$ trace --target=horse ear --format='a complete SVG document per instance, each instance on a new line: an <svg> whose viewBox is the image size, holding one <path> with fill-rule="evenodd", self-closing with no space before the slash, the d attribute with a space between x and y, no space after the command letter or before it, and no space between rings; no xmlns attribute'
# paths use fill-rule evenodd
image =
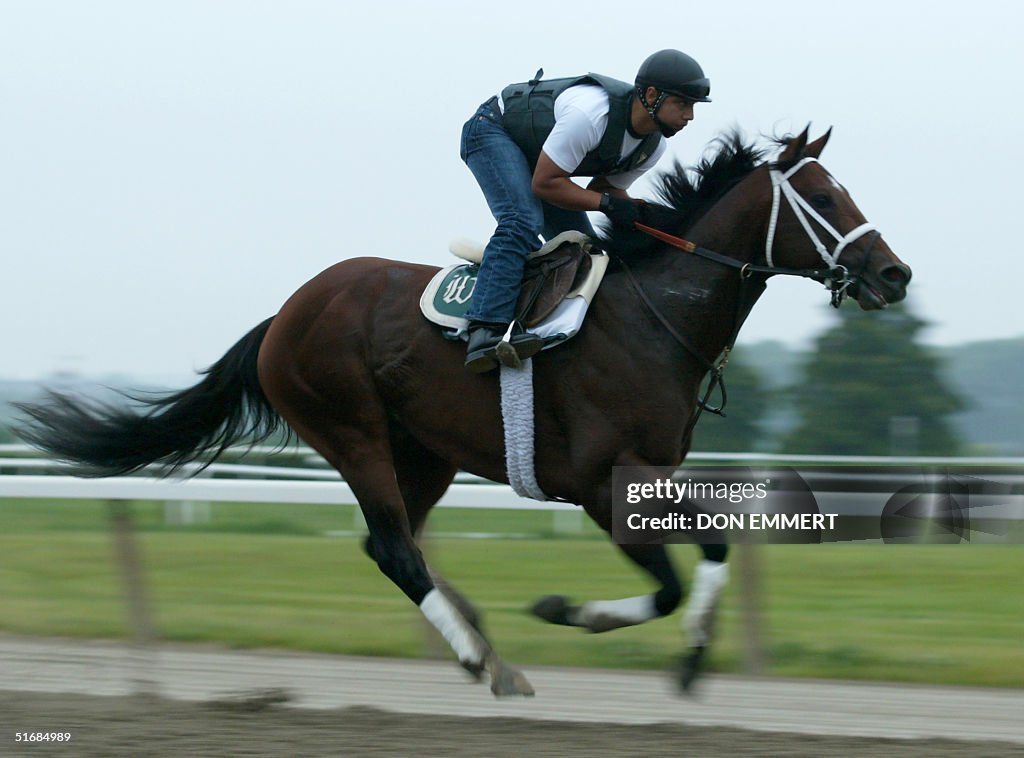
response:
<svg viewBox="0 0 1024 758"><path fill-rule="evenodd" d="M777 163L783 166L794 163L802 156L807 143L810 124L795 138L790 139L785 148L777 159Z"/></svg>
<svg viewBox="0 0 1024 758"><path fill-rule="evenodd" d="M806 145L804 152L804 155L809 157L818 158L828 141L833 127L830 127L821 137Z"/></svg>

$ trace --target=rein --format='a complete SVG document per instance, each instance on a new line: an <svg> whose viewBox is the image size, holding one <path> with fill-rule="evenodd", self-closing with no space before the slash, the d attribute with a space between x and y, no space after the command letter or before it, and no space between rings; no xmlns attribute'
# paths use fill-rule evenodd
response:
<svg viewBox="0 0 1024 758"><path fill-rule="evenodd" d="M704 410L725 418L724 408L727 402L724 372L740 330L754 304L766 287L767 275L794 276L822 281L831 293L831 305L837 309L845 297L847 288L857 280L851 278L848 269L839 263L839 257L847 246L866 234L869 240L865 255L865 267L868 255L880 234L871 223L863 223L843 236L814 210L806 200L792 188L788 179L804 166L818 160L807 156L784 173L772 167L769 171L772 182L773 201L765 248L766 265L745 263L637 221L635 228L673 247L739 271L740 289L733 329L729 339L717 360L713 361L701 354L686 337L679 332L655 306L625 262L619 258L618 262L641 301L672 337L710 372L708 387L697 405L684 433L684 439L688 438ZM773 266L772 250L782 198L784 196L827 268L790 268ZM835 249L829 252L807 220L808 214L838 242ZM709 400L717 386L722 397L719 407L709 406ZM753 274L764 274L765 278L753 279Z"/></svg>
<svg viewBox="0 0 1024 758"><path fill-rule="evenodd" d="M825 269L817 269L811 268L799 269L768 266L741 262L735 259L697 245L685 239L667 233L654 227L637 222L635 228L669 245L726 266L739 270L741 277L747 278L754 273L789 275L815 279L823 279L847 269L841 266Z"/></svg>

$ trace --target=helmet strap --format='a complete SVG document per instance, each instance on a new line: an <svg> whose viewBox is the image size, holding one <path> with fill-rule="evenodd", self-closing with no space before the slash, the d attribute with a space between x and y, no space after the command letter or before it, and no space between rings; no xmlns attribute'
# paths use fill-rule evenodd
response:
<svg viewBox="0 0 1024 758"><path fill-rule="evenodd" d="M659 129L662 135L667 138L674 135L676 131L671 129L658 118L657 113L669 93L662 90L658 90L658 95L653 104L648 102L645 94L646 86L637 86L637 93L641 103L647 111L652 120Z"/></svg>

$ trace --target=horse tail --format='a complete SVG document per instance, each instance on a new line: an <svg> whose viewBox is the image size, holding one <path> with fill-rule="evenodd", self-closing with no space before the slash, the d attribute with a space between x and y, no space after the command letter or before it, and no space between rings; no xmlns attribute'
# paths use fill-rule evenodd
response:
<svg viewBox="0 0 1024 758"><path fill-rule="evenodd" d="M258 381L257 354L273 319L267 319L239 340L220 360L203 372L204 378L192 387L166 396L121 393L132 402L128 407L71 397L51 390L43 402L16 406L30 418L15 428L23 440L56 458L74 465L77 475L99 477L123 475L157 463L165 476L203 458L193 475L207 466L229 447L243 440L252 445L265 441L284 427L290 440L291 432L270 403Z"/></svg>

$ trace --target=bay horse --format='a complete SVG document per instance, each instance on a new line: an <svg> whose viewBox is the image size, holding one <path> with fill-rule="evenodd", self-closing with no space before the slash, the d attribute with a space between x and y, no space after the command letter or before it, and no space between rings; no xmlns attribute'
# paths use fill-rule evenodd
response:
<svg viewBox="0 0 1024 758"><path fill-rule="evenodd" d="M416 541L428 514L460 470L507 483L497 373L477 375L463 369L464 345L447 339L419 313L419 296L437 268L375 258L356 258L332 266L301 287L276 314L245 335L191 388L129 408L90 402L51 392L43 402L23 406L22 437L55 457L78 464L77 473L94 476L120 475L156 463L167 473L195 460L209 461L239 440L264 440L285 425L319 453L351 486L368 526L366 552L448 641L461 664L479 678L488 673L495 695L534 694L524 674L503 662L481 631L480 618L473 605L427 566ZM534 358L536 479L546 494L580 505L606 532L612 529L612 474L614 466L679 466L689 450L702 379L711 372L770 275L793 272L828 282L834 296L850 295L867 311L904 299L911 272L866 221L848 193L817 161L830 132L809 143L807 131L783 140L775 161L735 133L719 138L716 151L700 162L692 179L680 166L663 176L647 217L667 241L633 230L612 230L604 243L613 260L577 337ZM683 600L684 588L663 544L623 544L618 547L657 582L657 591L638 597L573 604L558 595L543 599L532 610L547 621L603 632L670 614ZM691 646L683 684L689 684L710 637L710 619L725 577L726 545L703 545L685 618ZM682 252L674 235L685 233L696 253Z"/></svg>

